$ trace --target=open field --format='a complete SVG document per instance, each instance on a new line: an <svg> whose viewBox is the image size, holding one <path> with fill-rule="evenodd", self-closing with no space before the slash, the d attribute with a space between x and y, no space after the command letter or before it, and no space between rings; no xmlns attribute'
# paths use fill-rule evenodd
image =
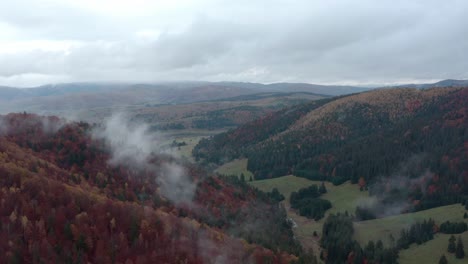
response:
<svg viewBox="0 0 468 264"><path fill-rule="evenodd" d="M326 212L325 217L318 221L315 221L299 215L292 209L290 208L289 199L291 192L296 191L302 188L315 184L320 185L321 181L313 181L303 178L290 175L277 178L264 180L255 181L250 183L253 186L265 191L270 191L276 187L286 198L284 204L289 216L298 226L294 229L295 234L305 248L311 248L316 252L318 252L318 243L319 237L313 237L314 230L320 236L322 230L322 226L326 218L330 213L345 212L354 213L356 205L360 200L368 197L368 193L359 191L358 185L353 185L348 182L338 186L335 186L328 182L324 182L328 192L320 197L329 200L332 204L332 208Z"/></svg>
<svg viewBox="0 0 468 264"><path fill-rule="evenodd" d="M292 192L311 185L315 183L314 182L304 178L297 177L292 175L285 176L271 179L259 180L250 182L251 185L263 191L270 191L274 188L277 188L288 200L291 193Z"/></svg>
<svg viewBox="0 0 468 264"><path fill-rule="evenodd" d="M370 240L376 240L381 239L384 243L388 241L389 235L392 234L397 239L401 230L406 227L415 222L431 218L438 224L448 220L453 221L463 221L463 215L465 211L463 206L459 204L455 204L412 213L404 214L377 219L359 222L354 223L355 231L355 239L363 245Z"/></svg>
<svg viewBox="0 0 468 264"><path fill-rule="evenodd" d="M357 204L362 199L368 198L368 193L360 191L357 185L353 185L348 182L338 186L336 186L328 182L324 182L328 192L320 197L331 202L333 207L326 212L330 213L345 212L353 213ZM313 184L320 185L321 181L313 181L303 178L290 175L276 178L251 182L251 185L265 191L270 191L276 187L288 200L291 193L305 187L307 187Z"/></svg>
<svg viewBox="0 0 468 264"><path fill-rule="evenodd" d="M325 184L328 191L322 198L329 200L333 207L328 211L323 219L316 221L298 215L295 211L290 208L289 199L291 192L315 184L321 184L321 182L308 180L306 179L290 175L277 178L264 180L254 181L249 184L264 191L270 191L276 187L286 198L284 205L287 210L289 216L298 225L294 230L295 234L305 248L311 248L317 253L319 248L318 243L322 229L322 226L326 218L330 213L334 213L347 211L354 214L355 207L360 201L368 197L368 193L359 191L357 185L353 185L348 182L338 186L335 186L327 182ZM372 220L357 222L354 223L355 231L355 237L363 246L370 240L376 240L381 239L384 243L388 242L389 235L391 234L397 239L401 230L402 229L417 221L432 218L439 224L447 220L454 221L463 221L464 207L459 204L440 207L418 212L393 216ZM438 259L440 255L437 250L427 261L420 262L416 261L419 257L413 256L412 250L416 254L425 254L424 252L431 250L431 246L435 247L436 243L443 243L439 241L435 242L431 241L420 247L413 246L402 253L402 263L431 263L430 259ZM446 243L443 233L435 237ZM313 236L314 231L318 233L318 237ZM468 237L464 240L468 246ZM462 263L460 262L450 262L450 258L448 263ZM468 236L467 231L463 236Z"/></svg>
<svg viewBox="0 0 468 264"><path fill-rule="evenodd" d="M180 154L182 157L187 159L192 162L194 162L194 160L192 156L192 151L193 149L204 136L200 136L194 135L196 136L190 136L180 137L176 139L176 142L184 142L188 145L177 147L176 153Z"/></svg>
<svg viewBox="0 0 468 264"><path fill-rule="evenodd" d="M216 169L215 172L220 174L227 175L234 175L239 176L243 173L245 177L246 180L249 180L254 175L249 171L247 169L247 159L237 159L230 162L224 164Z"/></svg>
<svg viewBox="0 0 468 264"><path fill-rule="evenodd" d="M218 133L224 132L226 130L213 130L191 129L182 129L180 130L171 130L165 131L160 133L164 140L162 146L165 147L169 147L174 140L178 143L184 142L188 145L173 148L174 152L184 158L191 162L195 162L192 155L192 150L198 143L202 139L211 136Z"/></svg>
<svg viewBox="0 0 468 264"><path fill-rule="evenodd" d="M468 262L468 258L466 255L464 259L456 259L454 255L447 252L448 241L451 235L445 234L436 234L434 239L425 243L421 245L412 245L409 249L400 251L399 258L399 262L402 264L408 264L431 263L438 263L440 257L443 254L445 254L449 264L460 264ZM465 255L468 251L468 231L461 234L454 236L457 238L461 235L465 248Z"/></svg>

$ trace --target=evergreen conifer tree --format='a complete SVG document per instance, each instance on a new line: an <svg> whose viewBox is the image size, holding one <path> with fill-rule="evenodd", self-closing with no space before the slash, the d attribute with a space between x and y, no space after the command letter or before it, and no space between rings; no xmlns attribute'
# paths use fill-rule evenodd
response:
<svg viewBox="0 0 468 264"><path fill-rule="evenodd" d="M450 253L455 253L456 249L455 240L456 240L454 236L452 235L449 240L448 249L446 250Z"/></svg>
<svg viewBox="0 0 468 264"><path fill-rule="evenodd" d="M458 238L455 254L456 258L460 259L464 258L465 255L463 243L461 237L458 237Z"/></svg>
<svg viewBox="0 0 468 264"><path fill-rule="evenodd" d="M448 264L448 262L445 256L446 255L443 255L440 257L439 264Z"/></svg>

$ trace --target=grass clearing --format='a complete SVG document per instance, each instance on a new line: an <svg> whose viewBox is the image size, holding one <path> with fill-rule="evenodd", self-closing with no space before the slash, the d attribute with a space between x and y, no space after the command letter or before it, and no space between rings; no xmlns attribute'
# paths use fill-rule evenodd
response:
<svg viewBox="0 0 468 264"><path fill-rule="evenodd" d="M468 258L466 255L464 259L457 259L454 255L447 252L448 241L451 235L447 234L442 234L438 233L440 234L436 234L434 239L423 244L419 245L411 245L409 249L404 250L400 251L399 258L399 262L402 264L408 264L431 263L438 263L440 257L444 254L450 264L460 264L468 262ZM461 234L454 235L458 240L458 236L461 236L465 247L465 254L468 250L468 231Z"/></svg>
<svg viewBox="0 0 468 264"><path fill-rule="evenodd" d="M350 213L354 213L355 208L359 201L368 197L368 191L360 191L357 185L354 185L349 182L344 183L338 186L333 185L329 182L325 182L327 193L321 196L321 198L328 200L332 203L332 208L328 210L326 216L331 213L335 213L348 211ZM320 185L321 181L313 181L303 178L290 175L271 179L254 181L249 184L264 191L270 191L274 188L276 188L285 196L287 201L289 201L289 197L292 192L309 186L313 184Z"/></svg>
<svg viewBox="0 0 468 264"><path fill-rule="evenodd" d="M203 137L204 136L186 136L184 137L176 138L177 143L178 142L184 142L187 144L176 148L177 153L178 153L183 157L188 159L189 161L194 162L194 159L192 155L192 151L193 149Z"/></svg>
<svg viewBox="0 0 468 264"><path fill-rule="evenodd" d="M465 211L463 206L459 204L454 204L417 212L413 213L404 214L366 221L356 222L354 224L356 240L362 245L366 244L370 240L376 240L381 239L384 243L388 243L389 236L391 233L396 240L399 237L401 229L408 227L413 223L431 218L439 225L443 222L448 221L467 221L462 218Z"/></svg>
<svg viewBox="0 0 468 264"><path fill-rule="evenodd" d="M361 201L369 197L368 192L361 192L357 185L353 185L348 182L338 186L325 182L326 187L328 192L320 197L329 200L332 204L332 208L326 212L325 217L318 221L315 221L299 215L294 210L290 208L289 199L290 193L313 184L322 184L318 181L312 181L291 175L277 178L249 182L249 184L263 191L270 191L276 187L287 199L283 203L287 211L289 217L298 225L294 230L296 236L305 248L312 248L315 252L319 252L319 241L323 224L327 216L331 213L343 212L347 211L354 214L355 208ZM370 240L376 240L381 239L384 243L388 243L389 234L392 234L396 240L398 239L401 229L408 227L412 223L426 219L432 218L439 224L445 221L463 221L464 207L459 204L455 204L413 213L397 215L378 219L358 222L354 222L355 234L355 239L363 246ZM446 250L448 237L443 234L436 234L436 241L431 241L419 246L413 245L407 250L401 251L401 263L437 263L441 255ZM453 256L446 255L450 263L464 263L463 261L455 260ZM468 232L464 232L464 238L465 245L468 245ZM442 243L442 250L435 249ZM318 237L313 236L314 231L318 233ZM421 256L426 254L428 257Z"/></svg>
<svg viewBox="0 0 468 264"><path fill-rule="evenodd" d="M254 177L253 176L252 172L248 171L247 168L247 159L236 159L234 160L229 162L222 165L216 169L215 168L215 172L224 175L235 175L239 177L243 173L245 177L245 180L248 181L250 177Z"/></svg>
<svg viewBox="0 0 468 264"><path fill-rule="evenodd" d="M297 177L292 175L285 176L276 178L261 180L257 180L249 183L253 186L263 191L268 192L275 188L288 199L291 193L300 189L314 184L314 182L304 178Z"/></svg>
<svg viewBox="0 0 468 264"><path fill-rule="evenodd" d="M292 192L311 185L314 184L320 185L321 181L313 181L303 178L289 175L282 177L264 180L261 180L250 182L251 185L258 188L263 191L270 191L275 188L287 198L284 204L289 217L298 225L293 229L296 236L305 248L312 248L315 252L319 252L319 240L323 224L326 218L330 213L345 212L354 213L355 208L361 199L368 197L368 192L365 191L361 192L358 186L354 185L349 182L336 186L328 182L324 182L328 192L320 197L329 200L332 204L332 208L325 213L325 217L318 221L315 221L299 215L294 210L290 208L289 197ZM314 231L318 233L318 237L313 236Z"/></svg>
<svg viewBox="0 0 468 264"><path fill-rule="evenodd" d="M156 132L162 136L163 140L163 147L170 147L170 146L174 140L179 143L185 142L186 144L185 146L175 147L171 149L183 158L191 162L195 162L192 153L193 148L197 145L199 141L203 138L209 137L217 133L223 132L225 130L213 130L191 129L182 129L180 130L169 130L160 132Z"/></svg>

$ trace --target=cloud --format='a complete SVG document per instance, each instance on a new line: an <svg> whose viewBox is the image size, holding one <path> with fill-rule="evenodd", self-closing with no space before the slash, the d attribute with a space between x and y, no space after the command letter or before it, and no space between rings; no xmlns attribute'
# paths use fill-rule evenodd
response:
<svg viewBox="0 0 468 264"><path fill-rule="evenodd" d="M94 139L104 140L111 152L110 164L115 166L120 165L128 166L134 169L149 171L153 173L158 184L162 195L171 201L176 204L191 204L196 188L196 183L192 180L183 166L179 164L176 157L161 146L162 138L154 133L150 133L147 125L131 123L127 117L123 114L114 114L100 127L95 129L92 134ZM155 165L150 159L156 154L169 156L171 157L159 165Z"/></svg>
<svg viewBox="0 0 468 264"><path fill-rule="evenodd" d="M269 82L287 81L325 83L393 83L450 78L468 78L468 29L464 24L467 2L459 0L441 1L303 1L202 1L195 3L191 1L139 1L138 5L130 1L117 1L112 3L115 8L107 8L110 1L47 1L39 3L34 0L8 1L0 5L0 28L4 28L5 35L0 38L0 46L22 43L17 50L0 51L0 82L8 78L13 85L18 76L25 78L34 74L50 77L50 82L62 79L72 81L134 81L199 80L218 81L223 80ZM47 50L37 40L47 41L63 48ZM30 78L30 85L41 84L48 80ZM22 85L29 82L23 80L17 84Z"/></svg>

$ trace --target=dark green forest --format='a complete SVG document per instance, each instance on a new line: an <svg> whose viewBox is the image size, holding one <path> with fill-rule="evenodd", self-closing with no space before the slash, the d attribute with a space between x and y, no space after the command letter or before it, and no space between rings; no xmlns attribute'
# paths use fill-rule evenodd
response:
<svg viewBox="0 0 468 264"><path fill-rule="evenodd" d="M381 93L393 94L395 103L383 106L376 103L359 101L320 115L316 122L302 127L295 122L307 115L328 104L337 104L343 101L353 101L354 95L338 98L321 100L284 110L200 142L193 151L194 156L205 163L221 163L235 158L244 157L248 158L248 169L254 173L256 179L264 179L291 174L313 180L322 180L329 181L337 185L349 180L355 184L362 178L372 195L380 196L380 203L390 205L394 201L411 200L414 207L403 210L421 210L454 203L464 202L468 196L468 89L447 89L435 96L428 96L417 99L405 99L406 93L434 94L434 90L415 91L387 90Z"/></svg>
<svg viewBox="0 0 468 264"><path fill-rule="evenodd" d="M290 203L292 208L296 209L301 216L305 216L313 219L317 221L324 217L325 211L331 208L332 204L327 200L319 198L321 194L325 193L327 192L324 183L319 187L316 185L312 185L308 187L301 189L296 192L292 192L290 196Z"/></svg>

